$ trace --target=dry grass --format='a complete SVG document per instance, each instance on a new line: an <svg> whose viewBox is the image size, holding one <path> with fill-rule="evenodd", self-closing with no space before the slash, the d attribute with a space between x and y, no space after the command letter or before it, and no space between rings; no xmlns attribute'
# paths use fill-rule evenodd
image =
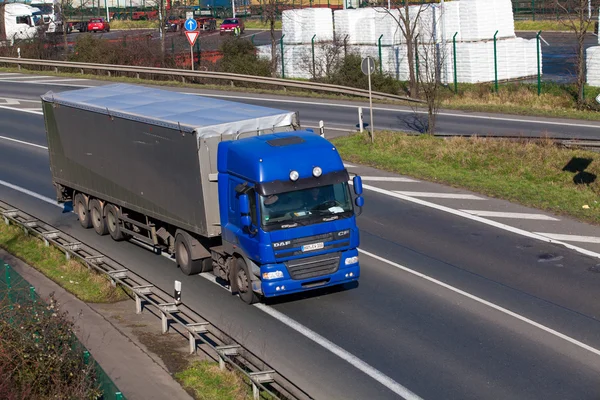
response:
<svg viewBox="0 0 600 400"><path fill-rule="evenodd" d="M218 364L207 361L196 361L183 371L174 375L181 383L183 387L193 391L195 398L205 400L246 400L251 398L248 392L248 388L241 377L237 373L227 370L221 371Z"/></svg>
<svg viewBox="0 0 600 400"><path fill-rule="evenodd" d="M123 30L146 29L159 29L159 22L157 21L146 20L136 21L127 20L123 21L119 20L115 20L110 22L110 26L111 30Z"/></svg>
<svg viewBox="0 0 600 400"><path fill-rule="evenodd" d="M376 142L371 146L366 133L333 139L344 159L354 162L431 181L443 183L475 191L489 196L501 198L528 206L570 216L586 222L600 224L600 205L597 200L600 193L600 184L596 178L600 173L600 154L589 151L559 148L550 140L543 140L537 143L529 140L515 141L500 139L472 138L452 138L444 139L427 136L413 136L401 133L385 132L376 132Z"/></svg>
<svg viewBox="0 0 600 400"><path fill-rule="evenodd" d="M129 298L123 289L113 287L107 278L89 269L79 262L72 259L67 261L63 253L52 246L46 247L37 237L25 235L22 229L15 226L6 226L3 222L0 226L0 247L17 257L38 270L84 302L101 303L109 303L123 300Z"/></svg>
<svg viewBox="0 0 600 400"><path fill-rule="evenodd" d="M514 26L516 31L536 31L536 32L540 30L545 31L571 31L570 26L562 22L555 20L525 20L521 21L515 21Z"/></svg>

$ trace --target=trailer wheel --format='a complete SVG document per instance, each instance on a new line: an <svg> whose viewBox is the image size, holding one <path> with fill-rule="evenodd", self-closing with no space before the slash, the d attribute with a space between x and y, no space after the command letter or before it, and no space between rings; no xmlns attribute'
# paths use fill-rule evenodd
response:
<svg viewBox="0 0 600 400"><path fill-rule="evenodd" d="M91 217L89 211L86 206L86 202L83 194L79 193L74 197L74 210L77 215L81 225L83 228L88 229L92 227Z"/></svg>
<svg viewBox="0 0 600 400"><path fill-rule="evenodd" d="M206 261L202 259L196 260L191 260L190 245L186 238L184 234L179 234L176 236L175 247L175 252L176 260L178 265L181 269L184 274L188 275L192 275L204 272L204 261Z"/></svg>
<svg viewBox="0 0 600 400"><path fill-rule="evenodd" d="M238 257L236 261L234 276L234 282L232 282L232 288L235 287L235 289L238 293L240 298L246 303L250 305L255 303L259 301L259 299L255 292L252 290L251 281L251 276L249 272L248 268L243 258Z"/></svg>
<svg viewBox="0 0 600 400"><path fill-rule="evenodd" d="M107 228L108 232L114 241L123 241L126 237L122 230L120 229L119 218L118 216L119 214L117 207L111 204L106 204L104 211L105 221Z"/></svg>
<svg viewBox="0 0 600 400"><path fill-rule="evenodd" d="M90 211L92 223L97 234L102 236L108 233L107 225L102 211L102 207L98 199L94 199L90 201Z"/></svg>

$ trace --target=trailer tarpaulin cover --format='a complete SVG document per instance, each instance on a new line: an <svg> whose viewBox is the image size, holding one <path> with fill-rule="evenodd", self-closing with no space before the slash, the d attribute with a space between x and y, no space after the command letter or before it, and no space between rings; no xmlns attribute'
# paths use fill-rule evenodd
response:
<svg viewBox="0 0 600 400"><path fill-rule="evenodd" d="M105 114L110 116L134 120L188 132L196 131L199 137L233 134L291 126L299 123L294 112L234 102L129 84L112 84L103 86L57 93L49 92L41 97L44 101Z"/></svg>

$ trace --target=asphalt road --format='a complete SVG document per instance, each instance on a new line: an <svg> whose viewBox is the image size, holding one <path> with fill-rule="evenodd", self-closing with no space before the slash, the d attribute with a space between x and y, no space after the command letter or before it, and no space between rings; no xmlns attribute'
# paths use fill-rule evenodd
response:
<svg viewBox="0 0 600 400"><path fill-rule="evenodd" d="M496 114L440 110L437 119L437 134L454 135L503 136L514 137L539 137L545 135L549 137L565 139L583 139L592 140L600 138L600 122ZM306 126L318 127L319 121L323 120L326 127L333 133L355 130L358 123L358 107L363 106L364 122L370 123L368 103L286 97L282 96L247 94L235 92L211 91L163 87L164 89L194 93L259 105L299 112L301 123ZM376 129L398 130L418 133L427 131L427 110L385 105L374 105L373 117ZM29 99L38 100L40 95L50 90L55 91L75 90L79 87L70 87L65 82L56 85L30 84L3 81L1 84L0 97ZM75 85L104 85L110 83L105 81L74 82Z"/></svg>
<svg viewBox="0 0 600 400"><path fill-rule="evenodd" d="M320 291L274 303L268 308L295 320L425 399L478 399L482 398L541 399L590 399L600 397L600 354L585 349L505 313L375 258L361 255L362 274L359 286L329 293ZM360 217L361 249L395 262L547 326L597 349L600 345L600 305L596 300L600 275L589 272L597 261L562 247L533 240L421 206L367 191L364 212ZM74 214L63 214L59 208L0 185L0 198L55 225L113 257L169 292L175 279L183 281L183 300L218 325L226 329L317 398L399 398L394 392L362 371L355 359L347 362L263 312L259 307L250 307L202 277L184 277L172 262L130 243L118 243L80 228ZM51 198L54 194L45 149L0 138L0 179ZM0 109L0 135L40 145L46 144L42 116ZM0 82L0 93L5 94L10 85ZM36 86L39 95L48 87Z"/></svg>

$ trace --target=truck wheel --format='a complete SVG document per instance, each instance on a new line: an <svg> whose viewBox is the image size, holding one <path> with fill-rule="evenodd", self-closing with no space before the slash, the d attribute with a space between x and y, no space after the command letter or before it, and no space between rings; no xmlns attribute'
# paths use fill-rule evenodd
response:
<svg viewBox="0 0 600 400"><path fill-rule="evenodd" d="M119 215L117 207L111 204L107 204L104 209L105 223L107 227L108 232L114 241L121 241L126 238L124 233L120 228L119 219L118 215Z"/></svg>
<svg viewBox="0 0 600 400"><path fill-rule="evenodd" d="M79 192L74 198L74 210L77 215L81 225L83 228L88 229L92 227L91 217L89 211L86 206L85 197Z"/></svg>
<svg viewBox="0 0 600 400"><path fill-rule="evenodd" d="M183 234L179 234L176 236L175 247L175 252L176 260L178 265L181 269L184 274L188 275L192 275L204 272L204 264L202 259L198 260L191 260L190 245Z"/></svg>
<svg viewBox="0 0 600 400"><path fill-rule="evenodd" d="M234 285L241 299L246 303L250 305L255 303L259 301L258 297L252 289L251 282L251 276L249 272L248 268L243 258L239 257L236 261L235 271L234 282L232 282L232 286Z"/></svg>
<svg viewBox="0 0 600 400"><path fill-rule="evenodd" d="M102 236L107 234L108 232L106 221L103 214L101 204L97 199L90 200L90 210L91 218L94 229L98 235Z"/></svg>

